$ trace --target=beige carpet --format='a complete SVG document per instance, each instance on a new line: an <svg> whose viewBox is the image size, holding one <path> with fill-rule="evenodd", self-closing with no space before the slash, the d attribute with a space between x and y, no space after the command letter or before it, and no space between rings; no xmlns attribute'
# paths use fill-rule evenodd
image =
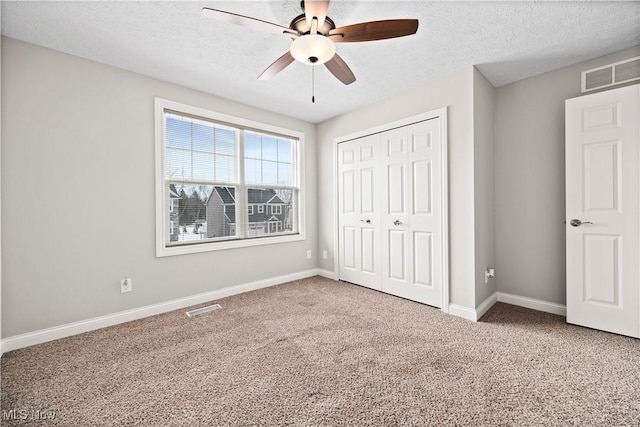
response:
<svg viewBox="0 0 640 427"><path fill-rule="evenodd" d="M503 426L640 426L640 341L565 324L562 317L497 303L478 324L442 314L439 310L352 285L317 277L218 300L223 309L189 319L182 310L8 353L2 359L2 425L40 425L89 426L125 425L158 426L279 425L312 426L364 425ZM38 409L44 416L55 412L55 421L33 421ZM15 414L28 414L26 421L6 421L12 408Z"/></svg>

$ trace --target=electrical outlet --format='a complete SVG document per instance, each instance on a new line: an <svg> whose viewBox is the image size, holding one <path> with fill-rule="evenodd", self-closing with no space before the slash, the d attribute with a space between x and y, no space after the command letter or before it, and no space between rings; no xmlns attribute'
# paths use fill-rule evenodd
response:
<svg viewBox="0 0 640 427"><path fill-rule="evenodd" d="M307 251L306 255L307 259L311 259L312 257L312 252L311 250L307 250Z"/></svg>
<svg viewBox="0 0 640 427"><path fill-rule="evenodd" d="M132 279L130 278L125 278L120 281L121 285L121 293L131 292L132 290Z"/></svg>
<svg viewBox="0 0 640 427"><path fill-rule="evenodd" d="M323 250L322 255L323 259L326 259L324 260L328 259L328 254L326 250Z"/></svg>
<svg viewBox="0 0 640 427"><path fill-rule="evenodd" d="M493 268L487 268L485 271L485 284L488 283L488 280L491 279L495 278L495 269Z"/></svg>

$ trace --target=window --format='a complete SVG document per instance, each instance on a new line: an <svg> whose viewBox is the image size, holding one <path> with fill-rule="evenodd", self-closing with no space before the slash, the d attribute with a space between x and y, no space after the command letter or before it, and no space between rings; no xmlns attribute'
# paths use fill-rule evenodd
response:
<svg viewBox="0 0 640 427"><path fill-rule="evenodd" d="M303 194L299 166L301 156L303 133L297 132L156 98L156 211L156 255L163 256L304 239L301 207ZM264 205L271 206L271 217Z"/></svg>

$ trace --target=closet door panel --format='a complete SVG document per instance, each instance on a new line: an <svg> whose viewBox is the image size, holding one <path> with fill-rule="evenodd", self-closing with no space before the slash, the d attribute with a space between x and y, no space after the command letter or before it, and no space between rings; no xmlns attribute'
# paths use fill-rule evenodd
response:
<svg viewBox="0 0 640 427"><path fill-rule="evenodd" d="M378 166L379 136L371 136L338 144L338 194L339 205L338 209L339 247L339 275L342 280L380 290L381 271L379 233L378 227L380 198L377 193L378 181Z"/></svg>

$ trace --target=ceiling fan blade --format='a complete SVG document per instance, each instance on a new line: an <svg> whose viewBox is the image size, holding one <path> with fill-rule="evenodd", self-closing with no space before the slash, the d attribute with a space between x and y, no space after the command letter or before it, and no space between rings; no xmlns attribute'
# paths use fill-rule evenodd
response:
<svg viewBox="0 0 640 427"><path fill-rule="evenodd" d="M287 52L271 64L258 78L260 80L269 80L293 62L294 58L288 50Z"/></svg>
<svg viewBox="0 0 640 427"><path fill-rule="evenodd" d="M325 63L326 68L339 80L346 85L348 85L355 82L356 78L351 70L342 58L336 53L331 60Z"/></svg>
<svg viewBox="0 0 640 427"><path fill-rule="evenodd" d="M205 7L201 10L203 15L221 22L231 23L254 30L277 34L292 34L299 35L296 31L280 25L257 19L229 12L208 8Z"/></svg>
<svg viewBox="0 0 640 427"><path fill-rule="evenodd" d="M316 17L318 21L318 27L322 27L326 17L329 5L329 0L304 0L304 9L307 25L311 27L313 18Z"/></svg>
<svg viewBox="0 0 640 427"><path fill-rule="evenodd" d="M373 21L350 25L337 28L330 30L329 35L332 41L337 43L344 42L360 42L387 39L405 36L415 34L418 28L418 19L395 19L389 20Z"/></svg>

